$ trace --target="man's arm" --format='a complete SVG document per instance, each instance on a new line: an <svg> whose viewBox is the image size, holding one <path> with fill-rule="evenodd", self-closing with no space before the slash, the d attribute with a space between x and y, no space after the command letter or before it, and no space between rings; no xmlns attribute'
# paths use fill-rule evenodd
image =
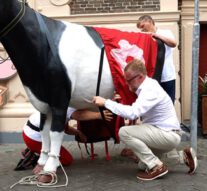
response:
<svg viewBox="0 0 207 191"><path fill-rule="evenodd" d="M79 136L82 142L87 142L87 138L81 131L77 129L72 127L68 124L66 128L65 129L65 133L69 135L72 135Z"/></svg>
<svg viewBox="0 0 207 191"><path fill-rule="evenodd" d="M3 99L1 95L0 98L0 106L3 105Z"/></svg>
<svg viewBox="0 0 207 191"><path fill-rule="evenodd" d="M72 119L74 119L80 121L84 121L97 119L101 119L101 116L99 112L97 112L86 110L76 110L76 111L72 113L71 118Z"/></svg>
<svg viewBox="0 0 207 191"><path fill-rule="evenodd" d="M93 100L92 100L94 104L101 107L104 106L108 109L115 114L127 119L134 120L138 118L139 116L139 109L134 105L135 106L128 105L124 105L111 100L110 99L106 99L100 96L94 96Z"/></svg>
<svg viewBox="0 0 207 191"><path fill-rule="evenodd" d="M70 118L73 119L81 121L93 120L98 119L102 119L100 112L96 112L87 110L76 110L71 114ZM67 125L65 129L65 132L66 134L79 136L82 142L87 142L87 137L79 130L72 127L68 124ZM108 121L111 121L113 118L113 114L109 111L107 110L102 111L104 112L105 119Z"/></svg>
<svg viewBox="0 0 207 191"><path fill-rule="evenodd" d="M152 37L158 38L163 41L166 45L172 48L173 48L177 46L177 42L175 41L176 40L170 37L164 36L160 34L154 33L152 33Z"/></svg>
<svg viewBox="0 0 207 191"><path fill-rule="evenodd" d="M76 111L72 113L71 118L77 120L82 121L93 120L98 119L102 119L100 112L96 112L87 110L76 110ZM111 121L113 117L113 115L110 111L106 110L102 111L104 112L105 119L108 121Z"/></svg>

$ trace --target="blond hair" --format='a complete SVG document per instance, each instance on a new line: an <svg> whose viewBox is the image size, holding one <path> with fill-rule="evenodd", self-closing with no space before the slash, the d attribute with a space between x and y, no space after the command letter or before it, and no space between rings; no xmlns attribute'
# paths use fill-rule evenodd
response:
<svg viewBox="0 0 207 191"><path fill-rule="evenodd" d="M144 64L141 60L135 59L134 59L129 62L128 63L124 69L124 72L126 72L130 70L136 73L141 73L139 74L147 75L147 73L146 68Z"/></svg>

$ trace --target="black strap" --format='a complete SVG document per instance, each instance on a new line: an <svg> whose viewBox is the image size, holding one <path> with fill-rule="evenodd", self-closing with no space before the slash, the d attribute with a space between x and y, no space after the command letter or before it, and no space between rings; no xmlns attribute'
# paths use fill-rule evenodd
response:
<svg viewBox="0 0 207 191"><path fill-rule="evenodd" d="M97 84L96 92L96 96L99 96L100 92L100 87L102 72L103 66L104 52L104 47L101 48L101 53L99 66L99 70ZM99 110L101 114L102 119L105 121L105 117L103 112L104 108L103 107L99 107Z"/></svg>
<svg viewBox="0 0 207 191"><path fill-rule="evenodd" d="M104 51L104 47L101 48L101 53L99 66L99 70L97 84L96 92L96 96L99 96L100 85L102 73L103 65Z"/></svg>
<svg viewBox="0 0 207 191"><path fill-rule="evenodd" d="M28 120L26 125L28 126L35 131L40 132L40 129L34 125Z"/></svg>
<svg viewBox="0 0 207 191"><path fill-rule="evenodd" d="M99 96L100 87L102 72L103 67L104 51L104 47L101 48L101 53L99 66L99 70L97 84L96 92L96 96ZM110 128L106 122L105 115L104 117L104 113L103 110L104 112L104 107L99 107L99 110L102 118L104 122L106 127L110 133L113 138L112 134L113 135L114 134L112 129Z"/></svg>
<svg viewBox="0 0 207 191"><path fill-rule="evenodd" d="M157 43L158 47L156 62L155 70L154 72L153 79L157 80L160 84L161 80L161 77L164 65L165 57L165 46L164 44L160 39L156 38Z"/></svg>

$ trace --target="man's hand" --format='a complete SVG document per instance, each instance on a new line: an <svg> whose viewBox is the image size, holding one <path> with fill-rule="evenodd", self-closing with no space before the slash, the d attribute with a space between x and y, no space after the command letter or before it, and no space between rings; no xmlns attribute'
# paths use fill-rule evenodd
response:
<svg viewBox="0 0 207 191"><path fill-rule="evenodd" d="M105 120L110 122L113 118L113 114L108 110L103 110L104 115L105 119Z"/></svg>
<svg viewBox="0 0 207 191"><path fill-rule="evenodd" d="M117 93L115 93L113 99L115 101L120 102L121 98L121 96Z"/></svg>
<svg viewBox="0 0 207 191"><path fill-rule="evenodd" d="M1 95L0 98L0 106L3 105L3 99Z"/></svg>
<svg viewBox="0 0 207 191"><path fill-rule="evenodd" d="M105 99L102 97L98 96L94 96L92 102L96 105L100 107L103 107L106 99Z"/></svg>

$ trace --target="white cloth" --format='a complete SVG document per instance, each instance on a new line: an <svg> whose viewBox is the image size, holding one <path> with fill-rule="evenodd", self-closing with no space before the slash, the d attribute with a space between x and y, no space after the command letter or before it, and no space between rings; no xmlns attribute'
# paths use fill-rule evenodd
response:
<svg viewBox="0 0 207 191"><path fill-rule="evenodd" d="M23 128L23 130L27 137L31 138L31 139L36 141L41 142L41 136L39 132L32 129L26 124L25 124ZM37 110L37 112L35 112L30 116L28 120L29 120L31 124L38 128L40 127L40 114ZM77 110L76 109L69 107L68 106L66 118L66 122L68 122L70 119L73 112Z"/></svg>
<svg viewBox="0 0 207 191"><path fill-rule="evenodd" d="M68 107L66 117L66 122L68 122L70 120L72 113L76 111L76 109L71 107Z"/></svg>
<svg viewBox="0 0 207 191"><path fill-rule="evenodd" d="M173 61L173 48L170 47L165 44L165 59L164 63L163 70L161 78L161 82L165 82L169 81L177 79L176 78L176 74L175 67ZM158 29L157 28L156 34L163 36L167 38L173 39L174 40L175 38L173 34L170 30Z"/></svg>
<svg viewBox="0 0 207 191"><path fill-rule="evenodd" d="M134 103L131 106L127 105L123 105L108 99L105 102L105 107L112 111L114 113L125 118L132 120L142 117L142 122L145 123L150 124L159 128L169 131L173 129L180 130L180 125L178 120L176 114L173 104L170 98L160 85L158 83L156 80L146 77L146 78L140 86L136 92L136 93L138 97Z"/></svg>
<svg viewBox="0 0 207 191"><path fill-rule="evenodd" d="M33 140L40 142L41 142L41 137L40 133L32 129L26 124L25 124L23 128L23 132L24 132L26 136ZM40 113L38 112L36 112L34 113L30 116L28 120L29 120L31 124L32 124L36 127L39 128L40 124Z"/></svg>

